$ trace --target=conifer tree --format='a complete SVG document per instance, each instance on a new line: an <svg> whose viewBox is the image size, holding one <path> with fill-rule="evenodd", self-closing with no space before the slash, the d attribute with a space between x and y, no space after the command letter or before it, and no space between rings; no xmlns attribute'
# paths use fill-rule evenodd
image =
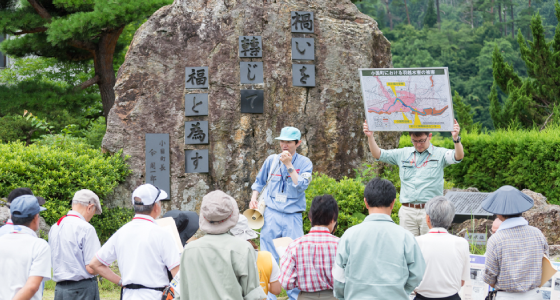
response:
<svg viewBox="0 0 560 300"><path fill-rule="evenodd" d="M473 132L478 125L473 123L473 115L471 110L471 106L465 103L459 93L456 90L452 98L453 104L453 109L457 120L461 127L468 132Z"/></svg>
<svg viewBox="0 0 560 300"><path fill-rule="evenodd" d="M78 87L84 89L97 83L99 88L103 106L103 113L106 118L114 103L115 95L113 90L116 80L113 60L115 52L127 45L118 44L119 37L127 24L143 20L164 5L170 4L172 0L0 0L0 33L12 35L16 38L3 41L1 45L1 51L16 58L31 55L56 58L62 61L78 61L93 60L96 75L83 83Z"/></svg>
<svg viewBox="0 0 560 300"><path fill-rule="evenodd" d="M435 9L434 0L429 0L428 3L428 7L426 13L424 17L424 21L423 24L425 28L426 26L430 28L434 27L437 22L437 17Z"/></svg>
<svg viewBox="0 0 560 300"><path fill-rule="evenodd" d="M543 128L552 121L560 120L560 116L554 116L559 112L560 98L560 22L556 27L556 31L552 41L546 42L545 33L540 15L538 13L531 19L532 41L527 41L521 33L520 28L517 37L521 56L527 68L528 78L521 78L509 63L505 62L498 48L493 49L493 69L494 85L489 96L491 102L490 113L496 128L504 128L511 124L527 128L537 126ZM500 103L496 86L507 95L507 99ZM556 16L560 21L560 5L557 0L555 4Z"/></svg>

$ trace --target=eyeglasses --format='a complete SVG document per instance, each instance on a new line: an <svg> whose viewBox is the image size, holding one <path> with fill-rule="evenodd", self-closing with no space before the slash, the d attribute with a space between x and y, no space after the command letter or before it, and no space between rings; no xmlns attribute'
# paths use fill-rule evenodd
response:
<svg viewBox="0 0 560 300"><path fill-rule="evenodd" d="M411 139L411 142L414 144L421 144L426 142L428 138L426 138L422 140L415 140Z"/></svg>

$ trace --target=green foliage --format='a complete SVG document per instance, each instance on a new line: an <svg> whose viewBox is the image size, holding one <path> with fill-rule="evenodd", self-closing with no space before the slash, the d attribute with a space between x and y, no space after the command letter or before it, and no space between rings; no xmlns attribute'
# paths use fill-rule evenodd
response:
<svg viewBox="0 0 560 300"><path fill-rule="evenodd" d="M496 128L506 128L511 125L527 128L531 128L534 126L545 127L548 123L556 108L560 103L560 25L557 25L556 32L552 41L547 42L541 17L538 13L531 19L532 41L527 41L519 30L517 37L521 55L527 69L528 78L521 78L511 65L505 62L498 48L494 49L493 58L494 84L507 95L507 99L501 104L494 86L490 92L491 108L490 112ZM556 17L560 20L560 4L556 1Z"/></svg>
<svg viewBox="0 0 560 300"><path fill-rule="evenodd" d="M86 130L81 130L87 143L95 148L100 148L104 136L106 131L106 127L105 118L102 117L91 123Z"/></svg>
<svg viewBox="0 0 560 300"><path fill-rule="evenodd" d="M473 133L461 133L462 141L465 151L465 157L461 163L447 167L444 174L446 180L454 182L457 186L464 187L473 186L482 191L492 192L504 185L511 185L521 190L528 189L545 195L550 203L560 204L560 159L560 127L553 126L542 131L534 129L529 130L501 129L493 132ZM434 145L452 149L454 143L449 139L432 139ZM410 146L410 140L401 136L400 147Z"/></svg>
<svg viewBox="0 0 560 300"><path fill-rule="evenodd" d="M74 193L81 189L89 189L93 191L103 200L130 172L121 153L112 156L104 154L99 150L94 149L78 140L71 139L60 141L60 139L49 138L26 147L21 143L0 144L0 195L7 195L12 189L20 187L30 187L34 193L43 197L48 201L44 204L47 210L41 214L49 224L53 224L70 209L70 202ZM104 210L102 216L95 216L90 223L96 228L101 241L105 240L127 220L131 218L133 212L120 208L109 210L103 205Z"/></svg>
<svg viewBox="0 0 560 300"><path fill-rule="evenodd" d="M471 106L466 104L465 103L462 98L456 90L452 98L453 102L453 107L456 118L462 129L468 132L475 130L477 124L473 124L473 116L471 110Z"/></svg>
<svg viewBox="0 0 560 300"><path fill-rule="evenodd" d="M424 17L423 24L424 27L430 28L434 27L437 22L437 16L434 3L434 0L428 0L428 6L427 11Z"/></svg>

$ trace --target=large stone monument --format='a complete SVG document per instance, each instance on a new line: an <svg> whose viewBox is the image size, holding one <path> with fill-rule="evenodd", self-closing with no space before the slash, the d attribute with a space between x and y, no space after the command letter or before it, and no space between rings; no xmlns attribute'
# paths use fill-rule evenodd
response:
<svg viewBox="0 0 560 300"><path fill-rule="evenodd" d="M298 151L312 160L315 171L337 178L354 173L354 169L371 159L362 127L364 112L357 68L391 67L390 44L371 18L363 14L348 0L289 0L285 1L219 0L176 0L172 5L161 8L137 31L119 73L115 88L116 100L108 118L107 133L103 141L103 148L114 153L122 148L134 172L108 201L114 205L129 204L130 193L136 186L149 181L150 174L146 174L146 134L169 134L171 201L164 204L165 209L197 210L203 195L215 189L221 189L237 199L241 209L246 208L254 179L266 157L280 151L276 137L283 126L294 126L302 131L302 145ZM377 142L387 149L398 147L399 132L376 133ZM243 83L259 75L262 66L263 83ZM300 26L294 29L294 16L302 18ZM207 125L208 131L191 133Z"/></svg>

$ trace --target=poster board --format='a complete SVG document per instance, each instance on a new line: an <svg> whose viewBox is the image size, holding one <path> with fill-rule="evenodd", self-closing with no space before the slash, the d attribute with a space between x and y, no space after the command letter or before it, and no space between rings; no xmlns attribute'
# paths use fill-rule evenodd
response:
<svg viewBox="0 0 560 300"><path fill-rule="evenodd" d="M286 251L289 244L294 240L288 237L281 237L283 238L278 238L273 240L273 241L276 251L280 258L282 258Z"/></svg>
<svg viewBox="0 0 560 300"><path fill-rule="evenodd" d="M448 69L444 67L434 67L430 68L381 68L369 69L359 68L359 74L366 118L370 131L418 131L422 132L431 131L449 132L453 131L453 124L454 116Z"/></svg>
<svg viewBox="0 0 560 300"><path fill-rule="evenodd" d="M560 300L560 272L558 272L559 269L560 271L560 262L552 262L553 267L557 270L557 271L541 288L540 286L540 291L539 291L541 295L543 300Z"/></svg>
<svg viewBox="0 0 560 300"><path fill-rule="evenodd" d="M177 250L180 254L183 252L183 248L181 240L174 219L171 217L167 217L165 218L155 219L157 225L161 227L165 230L169 232L173 237L174 238L177 249Z"/></svg>

